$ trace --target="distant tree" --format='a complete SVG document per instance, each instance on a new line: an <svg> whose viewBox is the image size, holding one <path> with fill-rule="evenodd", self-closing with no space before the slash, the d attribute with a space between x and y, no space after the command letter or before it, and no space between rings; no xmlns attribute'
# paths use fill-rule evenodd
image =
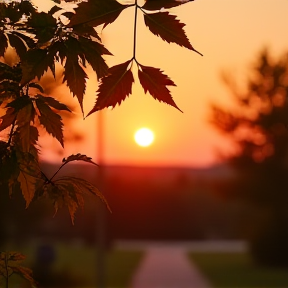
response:
<svg viewBox="0 0 288 288"><path fill-rule="evenodd" d="M191 44L183 29L185 25L178 20L176 16L169 13L169 9L194 0L146 0L142 6L135 0L120 2L113 0L64 1L51 0L52 8L47 12L42 12L28 0L0 1L0 180L0 192L16 195L20 192L23 195L27 208L31 202L44 197L51 200L56 211L63 206L67 206L73 223L75 211L84 204L83 193L91 193L99 197L107 204L105 199L99 190L89 182L79 177L59 176L58 172L71 161L83 161L96 165L89 156L81 154L71 155L65 158L59 168L52 177L47 177L41 168L38 157L40 150L38 143L44 129L64 147L63 124L61 113L70 113L71 95L67 95L67 104L62 103L53 95L48 95L43 84L43 76L49 73L53 82L57 75L56 67L62 66L61 81L67 85L72 95L76 97L84 117L83 103L88 75L87 70L88 65L95 71L99 84L95 104L86 116L108 107L114 107L122 102L131 94L134 81L132 66L137 67L139 80L145 93L149 92L154 99L168 104L181 111L172 98L168 86L175 86L174 82L158 68L142 65L136 55L137 15L142 12L145 24L150 32L168 43L174 43L200 54ZM101 43L101 34L97 32L115 21L124 9L134 8L134 18L131 22L134 28L133 52L129 60L111 67L106 64L104 56L113 54ZM8 278L15 272L31 280L25 270L8 267L8 261L20 260L22 256L11 254L0 254L0 274L7 280L6 287L8 287ZM7 64L8 51L13 51L17 61L12 65Z"/></svg>
<svg viewBox="0 0 288 288"><path fill-rule="evenodd" d="M277 60L273 59L266 49L257 57L257 64L247 82L246 92L241 94L230 77L226 78L226 83L230 87L231 95L235 100L236 104L235 109L226 109L217 105L212 106L212 123L225 137L230 139L235 146L235 151L225 158L230 165L234 168L238 176L228 191L232 195L245 199L248 212L251 205L254 213L245 225L250 228L250 246L253 257L260 264L279 266L288 266L288 98L288 52Z"/></svg>

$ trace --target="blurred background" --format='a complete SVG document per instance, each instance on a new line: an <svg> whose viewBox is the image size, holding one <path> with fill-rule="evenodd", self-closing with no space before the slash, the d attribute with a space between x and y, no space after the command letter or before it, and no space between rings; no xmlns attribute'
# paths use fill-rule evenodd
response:
<svg viewBox="0 0 288 288"><path fill-rule="evenodd" d="M43 287L96 287L128 287L132 276L145 254L145 245L136 250L119 248L119 243L149 242L168 243L208 243L207 249L186 249L187 255L199 268L214 287L288 287L288 281L288 118L287 94L288 90L288 43L287 39L288 17L288 2L284 0L228 1L199 0L171 9L185 25L185 31L192 44L204 57L183 48L167 44L150 33L139 16L137 44L137 60L144 65L160 68L178 85L171 88L172 97L183 113L146 95L136 80L132 95L115 109L102 111L83 120L75 99L68 98L69 91L61 84L61 78L51 85L47 74L42 80L47 94L54 95L63 102L72 101L73 117L63 116L65 123L65 150L47 136L40 144L43 169L50 176L57 168L62 158L74 153L86 154L101 165L100 169L91 165L68 165L63 172L84 177L97 185L108 200L112 213L108 212L98 200L87 197L84 210L77 212L74 227L70 221L68 211L61 209L54 218L53 206L45 202L35 202L26 211L21 196L11 200L5 193L1 193L0 241L3 247L26 252L29 264ZM117 21L103 30L103 42L115 56L107 58L108 65L120 64L132 57L133 8L122 13ZM135 132L142 127L149 127L156 137L150 146L140 147L133 139ZM87 113L93 106L96 98L97 80L92 76L88 82L84 108ZM227 252L224 248L239 242L243 249ZM223 249L211 249L215 243L222 243Z"/></svg>

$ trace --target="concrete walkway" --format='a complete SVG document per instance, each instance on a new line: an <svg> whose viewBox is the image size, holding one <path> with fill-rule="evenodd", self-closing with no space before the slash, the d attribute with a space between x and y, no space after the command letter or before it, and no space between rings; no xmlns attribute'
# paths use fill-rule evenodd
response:
<svg viewBox="0 0 288 288"><path fill-rule="evenodd" d="M146 253L143 260L133 278L129 288L211 288L211 286L205 278L201 274L197 268L187 257L187 248L176 245L162 244L164 245L146 246Z"/></svg>

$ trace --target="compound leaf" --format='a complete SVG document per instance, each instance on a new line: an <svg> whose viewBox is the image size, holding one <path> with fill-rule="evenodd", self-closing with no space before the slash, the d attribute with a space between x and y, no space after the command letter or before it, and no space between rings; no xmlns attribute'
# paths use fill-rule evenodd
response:
<svg viewBox="0 0 288 288"><path fill-rule="evenodd" d="M177 106L174 101L170 93L170 92L166 86L176 86L175 84L167 75L163 74L161 70L157 68L146 66L139 64L140 67L138 71L138 76L141 84L145 92L145 93L149 92L153 98L159 100L160 102L164 102L174 107L182 112Z"/></svg>
<svg viewBox="0 0 288 288"><path fill-rule="evenodd" d="M128 70L128 67L132 60L130 60L123 63L110 67L108 71L109 75L101 79L101 82L99 86L98 93L98 97L96 101L95 105L91 111L89 112L87 116L97 111L107 107L114 107L122 102L132 91L132 85L134 81L133 75L130 67Z"/></svg>
<svg viewBox="0 0 288 288"><path fill-rule="evenodd" d="M165 41L169 43L175 43L179 45L187 48L196 52L201 55L203 55L193 48L187 37L183 28L185 24L180 22L175 15L171 15L167 12L160 12L158 13L148 14L144 14L144 20L146 25L153 34L160 37Z"/></svg>

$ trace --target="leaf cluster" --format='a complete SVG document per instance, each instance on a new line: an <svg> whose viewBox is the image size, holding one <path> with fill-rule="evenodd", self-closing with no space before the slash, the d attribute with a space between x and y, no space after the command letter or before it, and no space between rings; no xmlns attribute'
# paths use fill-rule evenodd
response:
<svg viewBox="0 0 288 288"><path fill-rule="evenodd" d="M13 274L16 274L28 281L30 283L31 287L36 287L37 282L33 279L32 275L32 271L31 269L24 266L22 266L22 262L25 260L25 256L22 254L18 252L0 252L0 276L2 276L5 280L7 285L9 279Z"/></svg>

